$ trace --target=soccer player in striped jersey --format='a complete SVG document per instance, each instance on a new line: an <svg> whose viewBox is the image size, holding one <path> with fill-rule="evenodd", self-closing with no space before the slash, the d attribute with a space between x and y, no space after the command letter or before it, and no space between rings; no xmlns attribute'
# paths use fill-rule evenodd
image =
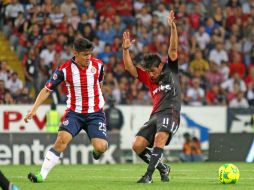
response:
<svg viewBox="0 0 254 190"><path fill-rule="evenodd" d="M68 91L67 98L67 107L64 120L61 124L58 133L57 138L52 148L46 153L45 158L40 171L38 174L29 173L28 176L29 180L33 182L38 183L45 181L48 174L51 170L58 162L61 154L66 148L69 143L81 130L85 130L94 148L93 152L93 156L95 159L99 159L101 155L107 150L108 146L105 119L105 115L103 110L104 100L101 89L101 85L104 77L103 70L103 62L91 56L93 48L93 44L88 40L84 38L80 38L74 41L73 50L74 57L70 60L63 64L58 68L56 70L45 86L40 92L31 110L24 119L26 123L35 115L38 108L48 97L51 91L55 89L57 85L64 81Z"/></svg>
<svg viewBox="0 0 254 190"><path fill-rule="evenodd" d="M123 57L125 68L131 75L138 79L149 88L153 101L153 110L149 119L138 132L133 144L133 149L144 162L148 163L148 167L146 173L136 182L141 183L152 183L152 176L155 170L158 169L160 173L162 182L169 182L169 177L170 167L162 163L161 160L163 156L163 150L165 146L169 144L172 138L178 129L180 120L181 100L181 92L180 87L178 66L177 51L178 38L176 26L174 22L174 12L171 10L167 19L168 23L171 29L170 43L168 51L168 59L167 63L163 63L157 54L149 54L144 56L143 63L143 68L136 67L133 63L129 53L129 49L134 42L130 37L129 31L123 34ZM153 148L152 151L148 148Z"/></svg>

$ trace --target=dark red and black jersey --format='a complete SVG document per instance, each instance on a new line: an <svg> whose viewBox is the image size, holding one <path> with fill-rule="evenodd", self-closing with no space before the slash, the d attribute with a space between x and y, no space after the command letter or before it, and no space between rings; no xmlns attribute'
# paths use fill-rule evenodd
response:
<svg viewBox="0 0 254 190"><path fill-rule="evenodd" d="M156 83L152 81L150 77L148 72L138 67L137 68L138 75L138 79L142 82L149 88L153 101L153 109L152 114L163 111L168 109L172 109L176 111L180 112L181 108L181 93L179 77L178 63L178 59L177 58L174 62L169 58L168 57L168 61L164 66L162 72L158 79Z"/></svg>

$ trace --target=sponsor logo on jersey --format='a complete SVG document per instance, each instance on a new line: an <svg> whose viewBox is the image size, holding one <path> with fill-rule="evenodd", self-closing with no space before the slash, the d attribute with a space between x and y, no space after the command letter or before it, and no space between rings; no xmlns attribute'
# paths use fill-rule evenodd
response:
<svg viewBox="0 0 254 190"><path fill-rule="evenodd" d="M161 85L154 90L153 91L153 95L157 94L158 92L163 91L167 92L171 90L172 88L172 86L168 84L164 85Z"/></svg>

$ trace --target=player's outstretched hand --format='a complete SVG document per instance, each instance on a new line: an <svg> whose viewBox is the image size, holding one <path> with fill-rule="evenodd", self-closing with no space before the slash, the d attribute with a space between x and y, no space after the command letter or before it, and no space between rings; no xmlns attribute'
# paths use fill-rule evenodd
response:
<svg viewBox="0 0 254 190"><path fill-rule="evenodd" d="M35 114L36 113L32 111L28 113L24 119L25 123L29 123L27 122L32 119Z"/></svg>
<svg viewBox="0 0 254 190"><path fill-rule="evenodd" d="M175 11L171 10L167 18L168 24L171 26L175 19L174 12Z"/></svg>
<svg viewBox="0 0 254 190"><path fill-rule="evenodd" d="M122 48L126 50L127 49L128 49L135 43L135 39L131 40L130 37L130 33L127 31L123 33L123 37Z"/></svg>

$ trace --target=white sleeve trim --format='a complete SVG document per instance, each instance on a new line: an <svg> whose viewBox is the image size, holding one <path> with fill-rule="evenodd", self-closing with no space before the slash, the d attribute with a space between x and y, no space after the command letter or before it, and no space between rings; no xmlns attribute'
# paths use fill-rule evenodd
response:
<svg viewBox="0 0 254 190"><path fill-rule="evenodd" d="M51 92L54 90L49 89L45 84L45 88Z"/></svg>

